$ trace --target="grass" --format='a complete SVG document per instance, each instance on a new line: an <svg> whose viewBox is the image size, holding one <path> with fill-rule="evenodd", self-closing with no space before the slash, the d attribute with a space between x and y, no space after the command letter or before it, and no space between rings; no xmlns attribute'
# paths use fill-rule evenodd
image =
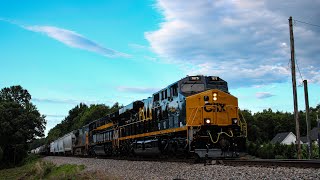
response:
<svg viewBox="0 0 320 180"><path fill-rule="evenodd" d="M42 161L39 157L33 156L29 156L24 162L21 166L13 168L0 170L0 180L5 179L5 180L16 179L72 179L106 179L102 177L97 173L89 173L91 174L80 172L85 169L85 165L80 165L66 164L59 166L47 161Z"/></svg>
<svg viewBox="0 0 320 180"><path fill-rule="evenodd" d="M38 160L39 159L38 156L33 155L28 157L27 157L22 164L18 167L13 168L5 169L0 170L0 179L19 179L23 174L28 173L33 166Z"/></svg>

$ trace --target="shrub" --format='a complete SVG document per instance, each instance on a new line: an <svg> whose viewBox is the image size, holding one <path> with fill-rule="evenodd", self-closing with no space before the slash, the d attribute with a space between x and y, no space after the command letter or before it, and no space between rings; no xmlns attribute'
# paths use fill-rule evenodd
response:
<svg viewBox="0 0 320 180"><path fill-rule="evenodd" d="M275 155L275 159L286 159L286 157L282 155Z"/></svg>
<svg viewBox="0 0 320 180"><path fill-rule="evenodd" d="M251 156L256 156L257 154L258 147L257 149L258 146L253 142L248 141L247 144L247 150L248 154L253 155Z"/></svg>
<svg viewBox="0 0 320 180"><path fill-rule="evenodd" d="M266 144L261 145L258 150L258 155L260 158L267 159L274 159L275 157L274 153L274 149L273 144L269 143L264 143Z"/></svg>
<svg viewBox="0 0 320 180"><path fill-rule="evenodd" d="M290 144L292 145L286 145L285 153L285 157L288 159L296 159L297 155L296 157L296 145L292 143Z"/></svg>
<svg viewBox="0 0 320 180"><path fill-rule="evenodd" d="M316 145L315 141L312 146L312 158L317 159L319 159L320 158L319 153L319 147L317 143Z"/></svg>
<svg viewBox="0 0 320 180"><path fill-rule="evenodd" d="M37 161L38 160L40 156L35 154L30 154L25 158L24 158L22 162L20 162L22 163L18 165L30 164Z"/></svg>

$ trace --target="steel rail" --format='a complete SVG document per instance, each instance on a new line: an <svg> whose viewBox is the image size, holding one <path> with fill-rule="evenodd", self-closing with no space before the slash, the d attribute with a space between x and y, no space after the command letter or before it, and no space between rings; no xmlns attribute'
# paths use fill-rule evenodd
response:
<svg viewBox="0 0 320 180"><path fill-rule="evenodd" d="M220 164L232 166L255 166L274 167L288 167L307 168L320 168L320 160L307 160L287 159L283 159L279 160L271 159L262 159L260 160L218 160L213 163L214 164Z"/></svg>

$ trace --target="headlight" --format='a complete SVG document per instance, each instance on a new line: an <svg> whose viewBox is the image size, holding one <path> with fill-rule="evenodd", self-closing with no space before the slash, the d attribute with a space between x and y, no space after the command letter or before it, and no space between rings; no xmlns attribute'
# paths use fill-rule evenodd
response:
<svg viewBox="0 0 320 180"><path fill-rule="evenodd" d="M213 101L216 101L218 97L217 98L218 94L217 93L213 93Z"/></svg>
<svg viewBox="0 0 320 180"><path fill-rule="evenodd" d="M205 118L205 123L208 124L212 123L211 122L211 121L208 117L206 120Z"/></svg>
<svg viewBox="0 0 320 180"><path fill-rule="evenodd" d="M237 119L233 119L233 124L237 124L238 120Z"/></svg>

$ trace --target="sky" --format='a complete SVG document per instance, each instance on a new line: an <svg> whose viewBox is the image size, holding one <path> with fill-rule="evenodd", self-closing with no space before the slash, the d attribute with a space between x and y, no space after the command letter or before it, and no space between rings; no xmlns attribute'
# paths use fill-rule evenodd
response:
<svg viewBox="0 0 320 180"><path fill-rule="evenodd" d="M289 16L293 16L297 67L298 101L300 110L305 110L302 80L308 80L310 107L320 104L320 10L320 0L259 0L203 0L195 1L175 0L104 0L95 1L83 0L56 1L42 0L0 0L0 88L19 85L28 90L32 97L32 101L41 113L46 115L47 125L46 133L68 115L68 111L81 102L88 104L105 104L111 106L116 102L125 105L135 100L147 98L160 89L188 75L211 75L220 77L228 82L230 93L238 97L240 109L246 109L256 112L269 108L280 111L293 112L293 104L290 63L290 45L288 21Z"/></svg>

